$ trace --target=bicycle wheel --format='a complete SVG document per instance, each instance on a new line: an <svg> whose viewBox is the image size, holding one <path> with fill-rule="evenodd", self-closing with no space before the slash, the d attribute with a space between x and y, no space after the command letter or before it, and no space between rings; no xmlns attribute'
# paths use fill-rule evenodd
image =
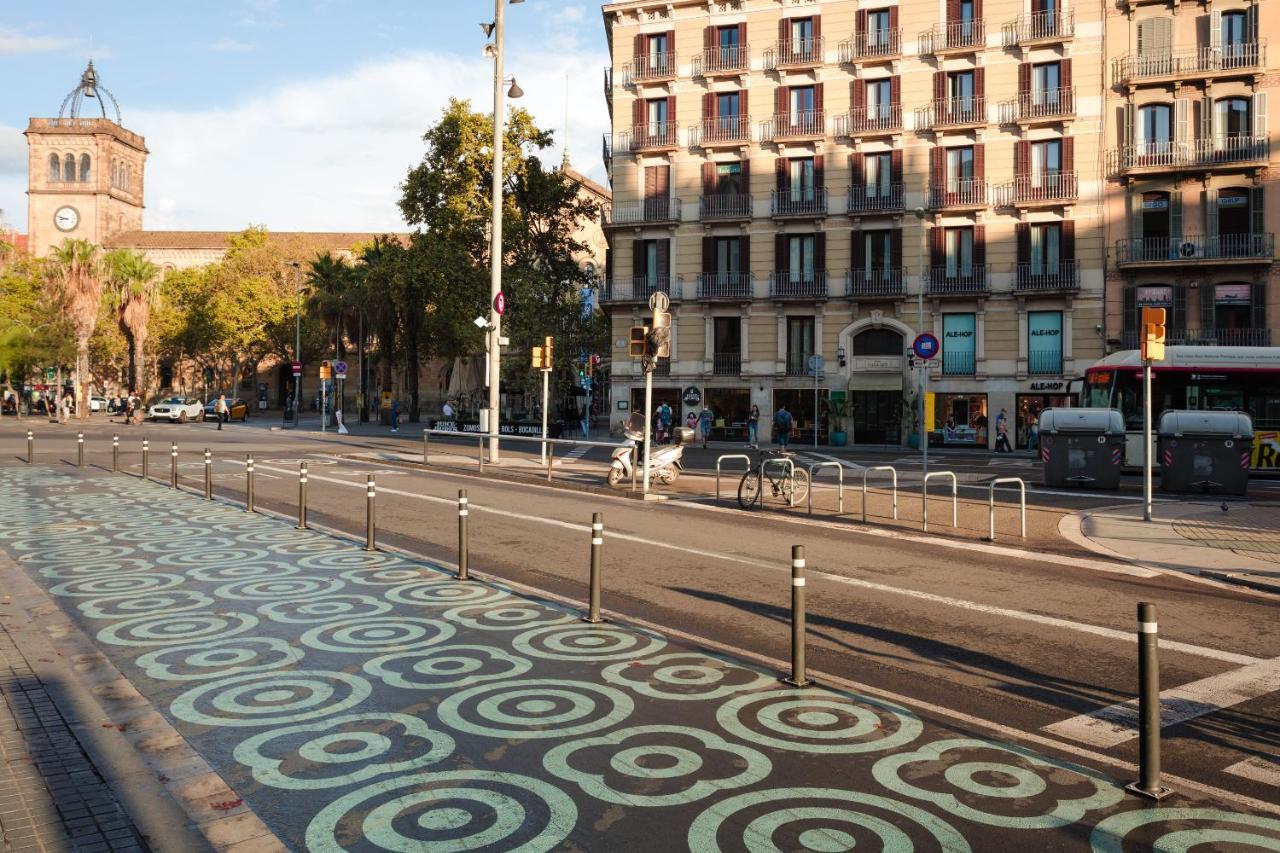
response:
<svg viewBox="0 0 1280 853"><path fill-rule="evenodd" d="M799 506L807 497L810 485L808 472L804 469L796 468L793 475L784 475L783 495L791 506Z"/></svg>
<svg viewBox="0 0 1280 853"><path fill-rule="evenodd" d="M761 474L759 469L753 469L744 473L738 488L738 502L743 509L752 509L759 503L761 492Z"/></svg>

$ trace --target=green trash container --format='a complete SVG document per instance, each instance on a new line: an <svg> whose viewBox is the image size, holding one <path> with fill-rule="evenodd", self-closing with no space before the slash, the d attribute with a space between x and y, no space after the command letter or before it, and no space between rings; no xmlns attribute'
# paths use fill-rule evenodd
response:
<svg viewBox="0 0 1280 853"><path fill-rule="evenodd" d="M1040 414L1039 429L1040 451L1045 485L1058 487L1077 486L1098 489L1118 489L1124 453L1125 433L1123 417L1118 410L1093 408L1047 408Z"/></svg>
<svg viewBox="0 0 1280 853"><path fill-rule="evenodd" d="M1247 492L1253 441L1253 426L1250 416L1241 412L1181 410L1165 410L1158 419L1158 456L1161 472L1161 490L1167 492L1235 495L1244 496Z"/></svg>

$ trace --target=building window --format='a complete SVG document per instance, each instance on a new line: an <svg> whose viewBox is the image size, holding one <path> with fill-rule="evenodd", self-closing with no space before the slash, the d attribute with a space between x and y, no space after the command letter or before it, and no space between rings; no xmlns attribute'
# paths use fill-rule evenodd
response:
<svg viewBox="0 0 1280 853"><path fill-rule="evenodd" d="M1248 15L1242 11L1222 12L1220 35L1224 66L1228 68L1244 64L1250 53L1247 47L1251 37L1248 31Z"/></svg>
<svg viewBox="0 0 1280 853"><path fill-rule="evenodd" d="M651 135L661 135L665 130L665 126L668 120L668 102L666 98L649 100L647 104L647 122L650 128Z"/></svg>
<svg viewBox="0 0 1280 853"><path fill-rule="evenodd" d="M976 93L976 79L973 71L961 71L948 74L948 92L951 102L952 112L970 112L974 107L974 100Z"/></svg>
<svg viewBox="0 0 1280 853"><path fill-rule="evenodd" d="M1027 314L1028 332L1028 372L1032 374L1062 374L1062 329L1063 323L1061 311L1032 311Z"/></svg>
<svg viewBox="0 0 1280 853"><path fill-rule="evenodd" d="M791 21L790 32L793 53L799 55L807 55L813 51L814 26L812 18L796 18Z"/></svg>
<svg viewBox="0 0 1280 853"><path fill-rule="evenodd" d="M1031 224L1029 231L1030 239L1030 271L1032 276L1057 275L1060 271L1062 236L1062 227L1060 223Z"/></svg>
<svg viewBox="0 0 1280 853"><path fill-rule="evenodd" d="M1227 283L1214 286L1212 313L1209 323L1201 323L1220 330L1248 329L1252 324L1252 285L1248 283ZM1219 334L1219 343L1231 342L1231 334Z"/></svg>
<svg viewBox="0 0 1280 853"><path fill-rule="evenodd" d="M809 357L814 354L814 341L815 321L812 316L792 316L787 318L787 373L791 375L804 375L807 371Z"/></svg>
<svg viewBox="0 0 1280 853"><path fill-rule="evenodd" d="M52 183L57 183L61 181L61 160L58 154L51 154L49 158L49 167L48 180Z"/></svg>
<svg viewBox="0 0 1280 853"><path fill-rule="evenodd" d="M976 334L976 316L972 313L943 314L943 374L970 375L975 372Z"/></svg>
<svg viewBox="0 0 1280 853"><path fill-rule="evenodd" d="M947 193L954 193L966 191L972 186L972 182L975 177L974 150L972 146L947 148Z"/></svg>
<svg viewBox="0 0 1280 853"><path fill-rule="evenodd" d="M864 272L867 277L871 277L873 269L879 271L884 280L890 279L898 261L893 256L892 246L893 242L893 230L871 230L863 232L865 258L864 267Z"/></svg>
<svg viewBox="0 0 1280 853"><path fill-rule="evenodd" d="M732 163L720 163L716 165L716 180L715 191L719 194L738 194L743 192L741 177L742 177L742 163L734 162Z"/></svg>
<svg viewBox="0 0 1280 853"><path fill-rule="evenodd" d="M973 276L973 269L974 232L972 227L957 227L945 229L945 274L948 278Z"/></svg>
<svg viewBox="0 0 1280 853"><path fill-rule="evenodd" d="M889 47L891 38L890 25L890 12L886 9L868 11L867 18L866 46L872 50L884 49Z"/></svg>
<svg viewBox="0 0 1280 853"><path fill-rule="evenodd" d="M812 202L815 198L814 158L794 158L788 161L789 195L792 202Z"/></svg>
<svg viewBox="0 0 1280 853"><path fill-rule="evenodd" d="M1250 192L1248 188L1225 188L1218 191L1217 234L1222 235L1244 235L1251 233L1252 215L1250 199Z"/></svg>
<svg viewBox="0 0 1280 853"><path fill-rule="evenodd" d="M1062 172L1062 140L1054 139L1031 144L1031 184L1033 188L1045 188L1046 184L1052 186L1055 177Z"/></svg>
<svg viewBox="0 0 1280 853"><path fill-rule="evenodd" d="M853 338L853 353L854 357L867 356L902 356L904 351L904 342L902 336L897 332L888 328L874 328L864 330Z"/></svg>
<svg viewBox="0 0 1280 853"><path fill-rule="evenodd" d="M1171 123L1172 111L1169 104L1150 104L1140 108L1138 114L1137 142L1140 155L1156 155L1169 153L1173 140Z"/></svg>
<svg viewBox="0 0 1280 853"><path fill-rule="evenodd" d="M866 194L867 198L889 197L891 193L892 169L892 160L890 151L864 155L864 172L866 183Z"/></svg>
<svg viewBox="0 0 1280 853"><path fill-rule="evenodd" d="M814 86L796 86L790 88L790 123L794 126L803 126L807 124L812 124L816 103L816 91Z"/></svg>
<svg viewBox="0 0 1280 853"><path fill-rule="evenodd" d="M715 270L717 277L730 280L740 272L742 267L741 260L741 240L736 237L715 239Z"/></svg>
<svg viewBox="0 0 1280 853"><path fill-rule="evenodd" d="M86 182L90 181L91 173L91 159L89 154L82 154L80 158L80 162L79 181Z"/></svg>
<svg viewBox="0 0 1280 853"><path fill-rule="evenodd" d="M1050 62L1032 66L1031 82L1032 86L1031 96L1033 105L1037 107L1057 106L1059 100L1061 84L1061 71L1059 62Z"/></svg>
<svg viewBox="0 0 1280 853"><path fill-rule="evenodd" d="M815 241L813 235L794 235L788 238L789 261L788 274L791 282L814 282L815 257L814 259Z"/></svg>
<svg viewBox="0 0 1280 853"><path fill-rule="evenodd" d="M1250 112L1249 100L1245 98L1233 97L1216 100L1215 105L1213 127L1214 136L1217 140L1248 137L1251 133Z"/></svg>
<svg viewBox="0 0 1280 853"><path fill-rule="evenodd" d="M69 153L65 155L63 171L63 180L69 182L75 182L77 171L75 155Z"/></svg>
<svg viewBox="0 0 1280 853"><path fill-rule="evenodd" d="M891 81L887 79L868 81L866 85L866 99L867 119L874 121L889 121L892 115L892 88Z"/></svg>

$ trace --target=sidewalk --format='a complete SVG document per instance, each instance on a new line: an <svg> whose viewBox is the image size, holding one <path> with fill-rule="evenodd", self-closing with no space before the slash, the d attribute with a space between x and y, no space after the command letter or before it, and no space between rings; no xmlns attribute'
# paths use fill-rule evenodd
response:
<svg viewBox="0 0 1280 853"><path fill-rule="evenodd" d="M583 624L577 611L482 580L459 582L443 569L385 552L368 553L349 542L123 475L49 467L0 469L0 543L137 690L136 715L153 706L233 791L231 806L252 810L289 849L717 850L760 849L1147 849L1193 837L1247 839L1261 848L1280 846L1280 822L1185 789L1173 806L1154 808L1122 791L1128 777L997 738L980 725L955 723L862 691L781 685L777 672L624 623ZM27 535L32 524L58 524L57 544Z"/></svg>
<svg viewBox="0 0 1280 853"><path fill-rule="evenodd" d="M1271 592L1280 592L1280 504L1202 499L1194 501L1156 504L1152 523L1143 521L1141 504L1084 511L1065 518L1060 533L1102 555L1152 567L1202 575Z"/></svg>

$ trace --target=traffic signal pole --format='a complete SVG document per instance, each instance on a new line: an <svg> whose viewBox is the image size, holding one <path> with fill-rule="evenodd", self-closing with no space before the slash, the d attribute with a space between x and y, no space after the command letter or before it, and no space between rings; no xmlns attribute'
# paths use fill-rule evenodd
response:
<svg viewBox="0 0 1280 853"><path fill-rule="evenodd" d="M1152 510L1152 485L1153 473L1152 450L1152 362L1144 358L1143 366L1143 520L1150 523L1153 519Z"/></svg>
<svg viewBox="0 0 1280 853"><path fill-rule="evenodd" d="M645 421L643 451L643 480L642 493L646 498L649 494L650 478L650 470L649 466L650 458L652 411L652 384L653 370L651 364L645 364L645 401L644 405Z"/></svg>

